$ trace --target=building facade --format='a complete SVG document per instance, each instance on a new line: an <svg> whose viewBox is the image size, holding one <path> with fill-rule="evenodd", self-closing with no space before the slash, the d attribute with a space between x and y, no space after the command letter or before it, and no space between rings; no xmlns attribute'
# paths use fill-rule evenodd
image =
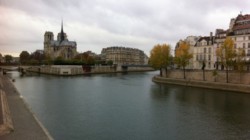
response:
<svg viewBox="0 0 250 140"><path fill-rule="evenodd" d="M246 15L239 14L236 18L232 18L230 21L229 25L229 29L226 30L222 29L216 29L215 31L215 35L211 34L210 32L210 36L200 37L188 36L185 40L181 40L177 43L176 47L178 47L178 44L182 41L188 42L190 46L190 50L189 52L193 54L193 58L191 59L190 64L185 68L190 69L201 69L204 64L206 65L205 69L211 70L216 69L222 69L222 66L219 65L219 60L216 55L216 49L222 46L224 42L226 38L226 37L230 37L233 39L234 43L234 47L236 51L240 48L241 48L245 51L246 55L247 56L243 59L250 62L250 15L246 14ZM195 46L194 44L195 41Z"/></svg>
<svg viewBox="0 0 250 140"><path fill-rule="evenodd" d="M209 70L214 69L215 60L214 59L215 54L214 41L214 37L211 31L210 36L200 37L193 48L193 69L202 69L203 66L205 66L204 68Z"/></svg>
<svg viewBox="0 0 250 140"><path fill-rule="evenodd" d="M241 49L245 50L246 56L245 60L249 61L250 59L250 15L246 14L246 15L239 14L236 18L231 19L228 36L230 36L234 41L234 46L237 50L237 48L243 48Z"/></svg>
<svg viewBox="0 0 250 140"><path fill-rule="evenodd" d="M109 47L107 48L103 48L101 54L101 58L102 60L107 62L108 61L113 61L113 64L122 65L143 65L148 64L148 58L144 53L142 50L137 49L133 48L121 47Z"/></svg>
<svg viewBox="0 0 250 140"><path fill-rule="evenodd" d="M176 45L175 47L175 51L177 49L182 42L184 42L188 43L190 47L189 49L189 53L193 54L195 48L194 47L196 43L200 37L196 36L187 36L189 37L185 37L187 38L183 40L179 40ZM195 62L194 61L194 55L193 58L189 60L189 63L186 67L186 69L193 69L194 67Z"/></svg>
<svg viewBox="0 0 250 140"><path fill-rule="evenodd" d="M53 32L47 31L45 32L44 37L44 52L46 57L48 57L53 60L59 57L64 58L62 59L68 60L74 58L77 54L77 43L74 41L70 41L68 40L67 35L63 30L63 24L62 22L61 28L61 32L59 32L57 36L57 40L54 40L54 36Z"/></svg>

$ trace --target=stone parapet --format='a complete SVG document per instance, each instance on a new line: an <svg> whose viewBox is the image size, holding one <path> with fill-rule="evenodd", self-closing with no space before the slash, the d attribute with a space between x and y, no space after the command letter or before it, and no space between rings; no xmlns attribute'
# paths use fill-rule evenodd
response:
<svg viewBox="0 0 250 140"><path fill-rule="evenodd" d="M246 93L250 93L250 85L239 84L227 83L216 82L204 81L195 80L185 79L181 79L167 78L158 76L154 76L152 80L157 83L169 84L173 84L187 86L197 87L213 89L224 90L238 92Z"/></svg>
<svg viewBox="0 0 250 140"><path fill-rule="evenodd" d="M190 80L199 81L216 82L223 83L227 83L226 76L226 71L218 70L216 72L213 70L206 70L205 69L204 74L202 70L186 70L185 75L186 75L186 79ZM228 83L250 85L250 72L244 71L243 72L237 71L229 70L228 75ZM184 74L183 70L175 69L177 70L168 70L166 75L165 70L163 70L163 77L175 79L184 79Z"/></svg>
<svg viewBox="0 0 250 140"><path fill-rule="evenodd" d="M11 117L9 108L6 95L4 91L2 90L0 90L0 136L6 134L7 134L14 130L13 123L12 124L12 119Z"/></svg>
<svg viewBox="0 0 250 140"><path fill-rule="evenodd" d="M126 67L126 69L121 68L121 66L88 66L84 68L81 66L35 66L27 69L25 70L27 71L39 73L45 74L60 75L66 76L77 75L91 74L106 73L114 73L129 72L148 71L153 71L154 69L150 67L140 67L132 66Z"/></svg>

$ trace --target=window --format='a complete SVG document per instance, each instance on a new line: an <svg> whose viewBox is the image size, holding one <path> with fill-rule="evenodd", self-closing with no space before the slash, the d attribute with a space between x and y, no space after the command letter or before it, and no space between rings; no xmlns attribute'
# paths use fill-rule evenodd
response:
<svg viewBox="0 0 250 140"><path fill-rule="evenodd" d="M210 47L208 51L209 51L210 54L211 52L211 48Z"/></svg>
<svg viewBox="0 0 250 140"><path fill-rule="evenodd" d="M243 43L243 48L245 48L245 43Z"/></svg>
<svg viewBox="0 0 250 140"><path fill-rule="evenodd" d="M245 36L244 35L243 40L245 40Z"/></svg>
<svg viewBox="0 0 250 140"><path fill-rule="evenodd" d="M206 53L206 48L204 48L204 53Z"/></svg>
<svg viewBox="0 0 250 140"><path fill-rule="evenodd" d="M250 43L248 43L248 48L250 48Z"/></svg>
<svg viewBox="0 0 250 140"><path fill-rule="evenodd" d="M211 55L208 55L208 59L210 62L211 59Z"/></svg>
<svg viewBox="0 0 250 140"><path fill-rule="evenodd" d="M248 40L250 40L250 36L248 36Z"/></svg>
<svg viewBox="0 0 250 140"><path fill-rule="evenodd" d="M237 44L234 44L234 48L237 48Z"/></svg>
<svg viewBox="0 0 250 140"><path fill-rule="evenodd" d="M250 56L250 50L248 50L247 56Z"/></svg>

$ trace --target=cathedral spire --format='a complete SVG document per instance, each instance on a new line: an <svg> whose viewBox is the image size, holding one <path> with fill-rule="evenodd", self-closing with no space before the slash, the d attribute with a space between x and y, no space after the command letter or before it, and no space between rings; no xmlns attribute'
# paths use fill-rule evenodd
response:
<svg viewBox="0 0 250 140"><path fill-rule="evenodd" d="M62 42L65 38L64 38L63 25L63 21L62 19L61 28L61 33L60 34L61 36L60 37Z"/></svg>

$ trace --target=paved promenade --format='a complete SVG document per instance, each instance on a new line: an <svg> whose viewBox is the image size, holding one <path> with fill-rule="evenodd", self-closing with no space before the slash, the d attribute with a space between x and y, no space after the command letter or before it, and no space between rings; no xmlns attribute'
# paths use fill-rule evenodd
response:
<svg viewBox="0 0 250 140"><path fill-rule="evenodd" d="M0 75L0 90L1 88L4 92L5 91L9 107L12 120L14 129L14 131L9 133L2 136L0 136L0 140L49 140L53 139L49 134L45 128L39 123L34 115L30 110L27 105L20 96L20 95L14 86L11 82L8 77L2 75L2 72ZM0 103L1 105L1 101L0 99Z"/></svg>

